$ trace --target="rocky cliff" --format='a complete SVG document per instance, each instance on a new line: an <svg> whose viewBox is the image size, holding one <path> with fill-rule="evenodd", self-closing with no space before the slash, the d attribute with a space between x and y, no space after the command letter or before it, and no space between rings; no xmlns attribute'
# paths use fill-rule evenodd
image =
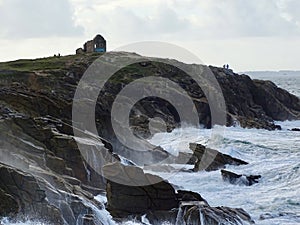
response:
<svg viewBox="0 0 300 225"><path fill-rule="evenodd" d="M45 219L56 224L75 224L79 218L88 222L100 220L95 217L94 209L105 207L93 200L93 195L100 193L106 188L106 181L97 171L97 166L101 168L101 163L91 166L82 155L78 147L78 143L74 137L72 123L72 104L75 91L78 84L85 71L99 56L98 53L60 57L54 57L32 60L21 60L4 63L0 63L0 149L1 153L0 164L0 195L3 200L0 204L0 216L24 216ZM208 70L213 73L219 83L225 99L226 107L227 126L239 124L243 127L248 127L270 129L276 129L275 120L300 119L300 100L269 81L252 80L246 75L238 75L229 70L221 68L196 65L183 65L188 68L199 67L204 71ZM111 124L111 108L114 100L122 88L134 80L147 76L162 77L167 78L179 84L191 97L196 107L200 122L206 128L213 126L211 116L210 106L202 89L180 69L168 64L168 60L162 62L148 61L141 63L136 63L120 70L109 79L99 96L95 110L97 129L101 137L96 145L83 141L82 144L86 150L96 150L105 154L110 162L121 161L120 157L111 153L126 154L130 150L116 139ZM148 137L152 134L149 129L149 118L158 117L166 122L166 130L170 131L187 121L181 121L175 108L168 101L154 96L142 100L135 105L130 116L130 125L135 134L140 137ZM157 147L152 153L141 152L139 156L132 156L132 161L146 159L135 163L144 164L150 156L156 161L168 157L168 153ZM136 54L120 53L121 57L136 57ZM227 215L230 210L226 208L220 211L222 216ZM193 210L189 210L189 215L193 214ZM172 189L170 194L175 195Z"/></svg>

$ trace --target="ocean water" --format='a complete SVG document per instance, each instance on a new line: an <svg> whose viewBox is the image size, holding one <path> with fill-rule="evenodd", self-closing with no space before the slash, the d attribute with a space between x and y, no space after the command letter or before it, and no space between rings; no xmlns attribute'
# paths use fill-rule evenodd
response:
<svg viewBox="0 0 300 225"><path fill-rule="evenodd" d="M243 186L232 185L223 181L221 176L220 171L209 172L187 173L180 172L171 174L167 173L157 173L176 185L188 190L199 192L212 206L227 206L241 208L245 209L253 218L257 224L266 225L293 225L300 224L300 132L294 132L289 130L293 128L300 128L300 121L275 122L283 127L282 131L270 131L254 129L244 129L240 127L216 127L211 130L201 130L194 128L189 128L182 130L178 129L170 133L157 134L150 140L154 144L161 145L163 148L176 155L178 151L189 151L188 143L195 142L206 144L222 152L249 162L249 164L244 166L228 166L227 169L239 174L256 175L263 175L259 183L249 187ZM277 85L300 97L300 74L292 73L293 74L268 73L260 75L258 74L251 75L252 78L271 80Z"/></svg>
<svg viewBox="0 0 300 225"><path fill-rule="evenodd" d="M249 164L244 166L228 166L227 169L240 174L254 175L258 174L262 176L259 183L249 187L244 186L232 185L223 181L221 176L220 171L191 173L181 172L163 173L165 172L156 173L165 178L182 189L198 192L208 201L211 206L227 206L245 209L252 217L258 225L293 225L300 224L300 132L293 132L288 129L295 128L300 128L300 121L286 121L282 122L276 122L284 128L280 131L270 131L254 129L244 129L240 127L215 127L211 130L191 128L177 129L170 133L161 133L157 134L150 140L153 144L160 145L166 150L175 155L180 151L189 151L189 143L194 142L205 144L222 152L249 162ZM300 97L300 74L264 74L260 75L256 73L251 75L252 78L272 80L276 84L281 87ZM15 223L11 223L4 218L0 224L7 225L29 225L33 224L42 225L50 225L43 222L31 221ZM108 217L107 211L103 210L98 210L99 217ZM104 204L106 200L105 196L97 196L96 199ZM135 221L128 221L121 223L128 225L140 225ZM111 224L118 224L111 219L109 220ZM144 224L148 224L145 218Z"/></svg>
<svg viewBox="0 0 300 225"><path fill-rule="evenodd" d="M201 143L205 142L210 143L210 146L222 152L249 162L249 164L244 166L227 166L228 170L241 174L254 175L263 175L259 183L249 187L243 186L232 185L223 181L220 172L221 171L189 173L184 172L166 173L156 173L159 175L165 177L172 183L180 187L180 189L185 189L198 192L208 201L211 206L227 206L245 209L253 218L257 224L267 225L284 224L300 224L300 134L297 132L288 131L287 128L300 127L300 121L282 122L281 123L285 129L281 131L271 131L252 129L245 129L237 127L224 128L222 137L212 137L213 129L210 133L205 130L200 131L194 127L168 134L158 134L152 140L153 143L162 143L162 147L171 152L178 147L188 151L188 143L192 140ZM262 220L259 218L264 215L275 218ZM177 142L171 142L176 138Z"/></svg>

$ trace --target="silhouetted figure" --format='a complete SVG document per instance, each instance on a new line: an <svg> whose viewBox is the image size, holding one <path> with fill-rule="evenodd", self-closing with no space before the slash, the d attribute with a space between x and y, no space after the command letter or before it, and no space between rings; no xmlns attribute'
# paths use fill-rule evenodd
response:
<svg viewBox="0 0 300 225"><path fill-rule="evenodd" d="M223 66L224 70L226 67L225 63Z"/></svg>
<svg viewBox="0 0 300 225"><path fill-rule="evenodd" d="M229 69L229 64L227 64L226 67L226 69Z"/></svg>

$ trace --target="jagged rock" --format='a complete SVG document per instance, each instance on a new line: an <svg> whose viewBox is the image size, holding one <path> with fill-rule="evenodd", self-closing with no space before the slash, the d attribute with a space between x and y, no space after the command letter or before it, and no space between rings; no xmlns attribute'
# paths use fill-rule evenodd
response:
<svg viewBox="0 0 300 225"><path fill-rule="evenodd" d="M191 192L193 191L178 190L176 195L178 200L178 201L182 202L183 201L194 201L201 202L204 204L202 205L207 205L209 206L208 202L203 198L202 197L199 193Z"/></svg>
<svg viewBox="0 0 300 225"><path fill-rule="evenodd" d="M261 175L248 175L250 176L240 174L236 174L232 172L225 170L221 170L221 173L223 180L232 184L243 185L250 186L254 184L260 182L258 181L261 177Z"/></svg>
<svg viewBox="0 0 300 225"><path fill-rule="evenodd" d="M248 164L248 163L244 161L219 152L216 150L208 148L200 144L194 143L190 143L190 148L194 153L194 154L197 158L197 162L196 162L194 167L194 171L204 170L208 171L217 170L226 166L224 165L244 165Z"/></svg>
<svg viewBox="0 0 300 225"><path fill-rule="evenodd" d="M300 129L300 128L292 128L291 131L298 131L299 133Z"/></svg>

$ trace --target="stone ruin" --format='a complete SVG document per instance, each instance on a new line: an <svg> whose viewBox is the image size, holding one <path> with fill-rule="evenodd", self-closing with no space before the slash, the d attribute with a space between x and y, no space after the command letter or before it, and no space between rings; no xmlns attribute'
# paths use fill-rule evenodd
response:
<svg viewBox="0 0 300 225"><path fill-rule="evenodd" d="M86 42L83 46L83 48L79 48L76 50L76 54L88 53L97 52L106 52L106 40L99 34L92 40L90 40Z"/></svg>

